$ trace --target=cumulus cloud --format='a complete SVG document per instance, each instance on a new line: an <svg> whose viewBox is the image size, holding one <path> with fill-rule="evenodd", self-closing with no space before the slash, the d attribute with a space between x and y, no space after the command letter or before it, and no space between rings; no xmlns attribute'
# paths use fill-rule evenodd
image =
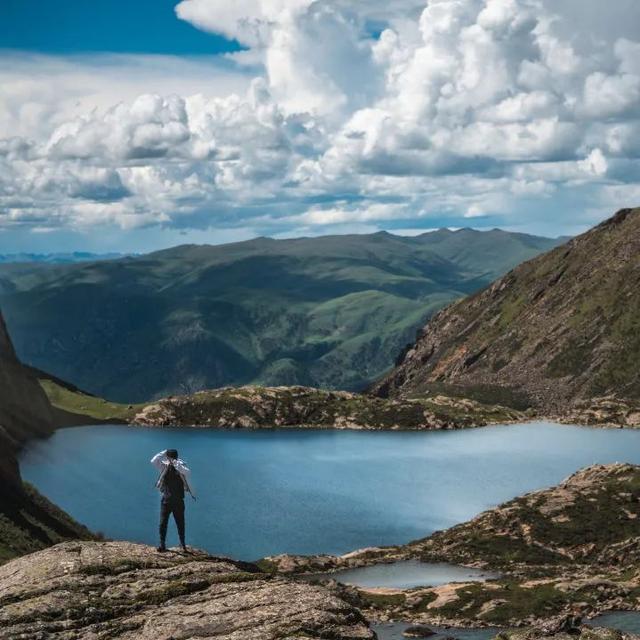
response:
<svg viewBox="0 0 640 640"><path fill-rule="evenodd" d="M628 23L640 24L640 7L620 0L626 18L595 0L318 0L184 0L175 7L178 18L242 43L244 50L214 64L170 60L163 76L152 59L125 62L131 78L139 78L142 92L132 80L121 86L112 80L118 63L81 68L66 60L46 60L55 73L34 78L27 73L28 61L15 65L0 57L0 187L0 226L51 227L114 224L127 228L156 224L179 228L252 227L264 233L284 234L293 229L404 226L430 225L431 219L511 224L538 222L543 232L549 204L588 223L594 203L609 207L613 195L635 195L640 173L640 45ZM84 77L86 90L79 92L77 78Z"/></svg>

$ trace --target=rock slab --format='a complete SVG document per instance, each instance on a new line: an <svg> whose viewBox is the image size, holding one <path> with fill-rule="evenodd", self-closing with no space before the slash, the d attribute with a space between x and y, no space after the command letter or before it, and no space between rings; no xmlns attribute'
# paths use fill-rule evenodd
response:
<svg viewBox="0 0 640 640"><path fill-rule="evenodd" d="M203 552L158 554L152 547L124 542L67 542L12 561L0 567L0 638L7 640L29 639L64 640L184 640L188 638L224 640L308 640L319 638L334 640L374 640L376 636L358 610L323 587L263 574L255 565L207 555Z"/></svg>

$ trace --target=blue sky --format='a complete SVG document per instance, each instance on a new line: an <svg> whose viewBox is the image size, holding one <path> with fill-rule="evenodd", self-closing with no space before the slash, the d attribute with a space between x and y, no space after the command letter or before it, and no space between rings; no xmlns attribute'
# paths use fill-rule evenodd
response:
<svg viewBox="0 0 640 640"><path fill-rule="evenodd" d="M0 251L146 251L183 242L222 242L262 235L281 237L387 230L408 235L443 226L508 229L553 236L579 233L621 208L640 204L640 2L624 0L605 6L598 0L201 0L83 1L5 0L0 5Z"/></svg>
<svg viewBox="0 0 640 640"><path fill-rule="evenodd" d="M59 3L48 0L3 0L0 6L0 42L2 47L58 54L97 52L141 53L185 55L207 55L238 50L238 44L218 35L201 31L188 23L177 19L175 13L176 0L65 0Z"/></svg>

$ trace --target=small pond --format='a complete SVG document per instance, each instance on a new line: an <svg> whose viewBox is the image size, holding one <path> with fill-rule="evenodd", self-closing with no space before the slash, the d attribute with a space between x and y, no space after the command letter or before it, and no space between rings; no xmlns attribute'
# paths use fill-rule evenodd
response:
<svg viewBox="0 0 640 640"><path fill-rule="evenodd" d="M588 622L593 626L599 626L617 629L624 632L636 634L640 634L640 612L624 611L610 612L599 616Z"/></svg>
<svg viewBox="0 0 640 640"><path fill-rule="evenodd" d="M424 563L417 560L407 560L352 569L348 569L323 575L345 584L368 588L385 588L408 589L423 586L429 586L433 587L453 582L481 582L499 576L488 571L469 568L443 563Z"/></svg>

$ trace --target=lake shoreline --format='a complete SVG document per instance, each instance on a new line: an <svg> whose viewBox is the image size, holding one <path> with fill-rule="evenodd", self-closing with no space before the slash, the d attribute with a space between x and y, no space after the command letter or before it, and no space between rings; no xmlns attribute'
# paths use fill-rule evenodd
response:
<svg viewBox="0 0 640 640"><path fill-rule="evenodd" d="M141 439L150 441L137 464L146 469L147 460L154 451L176 445L196 469L201 469L203 464L194 459L189 443L203 442L199 436L214 442L238 441L241 453L248 446L255 450L255 456L266 456L265 465L271 458L270 447L283 447L287 442L304 448L294 456L306 460L310 454L315 458L320 457L316 464L314 474L324 474L325 464L320 462L326 454L330 454L330 460L351 459L352 455L357 457L345 467L341 467L340 476L334 480L339 483L342 473L359 469L353 481L363 485L361 508L372 500L368 492L378 485L361 480L370 474L369 463L358 460L364 452L375 452L376 466L386 458L388 445L402 456L409 455L407 469L413 469L409 475L401 469L406 464L391 458L386 464L389 482L378 478L376 482L383 482L379 490L386 491L388 486L397 486L398 481L408 485L402 490L401 509L403 513L415 503L414 513L399 516L397 521L389 521L394 532L391 536L375 535L355 544L349 539L344 540L331 536L332 543L321 546L335 555L350 554L352 566L357 556L361 556L357 563L362 564L367 562L360 550L372 547L385 548L374 555L378 558L387 554L398 546L420 538L431 531L460 522L501 501L561 480L575 470L594 461L609 462L627 459L640 463L637 456L628 457L624 451L634 449L635 445L621 445L625 441L634 442L636 430L615 430L608 433L621 436L611 439L602 429L554 423L534 423L530 420L526 422L491 426L486 429L423 431L408 430L376 431L341 429L305 428L284 426L266 429L240 428L159 427L122 425L112 427L117 430L117 435L109 436L113 429L107 425L77 427L73 429L61 428L51 437L55 441L62 437L65 442L83 441L82 447L90 448L93 441L117 438L119 450L128 441L132 447ZM470 487L480 498L478 508L464 508L464 504L468 503L470 494L457 498L447 488L447 478L451 470L446 467L451 464L457 465L450 457L448 442L457 448L476 450L473 459L479 462L489 475L485 482L491 482L488 477L496 475L498 493L495 500L485 501L480 497L482 490ZM508 458L512 457L510 449L523 439L528 442L533 437L540 440L525 476L530 478L523 484L517 481L512 490L505 488L510 485L508 468L499 470L502 449ZM545 441L549 438L558 440L560 448L568 452L561 472L556 471L547 482L539 483L535 470L539 465L548 466ZM33 462L28 464L24 457L32 449L41 451L40 456L49 456L50 440L37 440L23 452L22 459L30 468L24 477L49 491L51 487L48 476L44 484L38 484L38 475L32 476ZM441 513L439 508L417 506L425 500L445 500L445 514L452 509L458 515L441 518L436 514ZM426 512L433 512L436 517L434 525L423 524L407 529L407 525ZM301 554L327 553L324 549L316 550L280 546L278 553ZM67 509L74 509L67 496L68 491L76 491L70 488L57 493L54 488L50 498L62 500ZM524 449L518 449L514 464L529 459L528 443ZM95 523L80 513L94 528L112 535L106 522ZM434 483L430 493L423 496L416 487L422 486L423 482ZM304 484L308 470L302 462L298 473L305 474L292 482ZM424 455L427 466L414 477L418 469L412 460L421 460ZM274 553L246 554L238 556L251 559L265 557ZM372 531L376 531L379 525L377 517L372 520ZM317 570L322 571L336 563L333 559L327 566L318 566ZM420 475L424 475L425 480L418 482ZM366 434L376 434L371 440ZM84 448L78 450L84 458ZM431 493L439 485L436 495ZM252 474L255 465L250 463ZM438 452L444 447L443 456ZM597 448L589 454L593 445ZM567 462L575 457L575 463ZM322 519L317 525L324 526ZM345 448L342 443L351 443ZM256 459L258 465L264 464ZM229 551L237 555L238 551ZM77 464L84 464L81 459Z"/></svg>
<svg viewBox="0 0 640 640"><path fill-rule="evenodd" d="M214 426L210 424L191 424L165 425L151 424L133 421L116 423L136 428L141 427L161 429L168 427L189 429L218 431L223 430L234 431L238 430L251 431L306 430L329 431L375 431L408 432L455 431L481 429L492 427L523 425L543 422L562 426L608 430L638 430L640 427L627 425L620 423L602 423L584 424L568 421L559 416L540 415L519 420L492 422L475 426L463 426L448 428L425 428L404 426L382 429L372 426L351 426L319 425L315 424L309 425L300 424L294 425L262 426L247 426L243 425L231 426ZM85 425L64 425L57 429L79 426L95 426L96 423L89 423ZM110 421L96 424L112 424Z"/></svg>
<svg viewBox="0 0 640 640"><path fill-rule="evenodd" d="M338 581L343 571L413 560L427 563L444 561L472 569L501 570L504 574L478 583L460 581L432 586L393 587L343 584L342 588L359 602L367 617L379 624L402 619L414 624L476 628L495 625L502 618L512 626L527 626L541 624L548 613L536 610L537 591L558 600L555 613L566 615L579 612L581 616L592 618L614 610L640 613L640 599L635 595L640 589L640 571L630 573L628 551L621 551L619 557L609 552L617 546L604 538L602 555L588 562L578 561L570 554L570 563L565 566L564 550L559 546L558 564L542 564L535 546L518 562L500 560L501 554L510 553L506 539L499 544L506 548L493 551L495 557L473 548L468 537L486 531L492 544L506 534L491 530L492 519L499 522L503 512L508 521L517 517L514 505L521 505L524 521L518 525L530 529L535 521L529 522L533 505L539 506L546 519L551 516L544 510L550 508L556 511L554 522L563 523L576 516L589 523L596 522L597 505L590 506L591 513L570 516L575 499L597 502L623 501L618 508L630 521L638 518L637 507L631 512L627 511L627 478L630 489L640 481L640 466L618 464L606 466L599 465L579 471L558 486L524 495L495 509L484 512L469 522L404 545L362 549L338 556L299 557L284 555L266 558L259 563L262 568L283 575L312 575L321 567L325 574L325 582ZM621 549L638 547L631 538L618 543ZM610 497L601 493L610 482L618 483ZM521 595L509 602L520 591L531 604L522 608ZM452 599L466 604L456 608L448 605ZM484 614L494 617L483 620Z"/></svg>
<svg viewBox="0 0 640 640"><path fill-rule="evenodd" d="M542 516L549 526L577 516L576 531L585 531L583 519L596 523L602 506L588 500L601 489L619 485L618 476L640 467L610 464L586 469L547 489L535 489L549 470L549 446L568 456L552 476L554 482L592 459L629 459L627 452L638 451L635 432L604 434L600 429L541 424L446 432L354 432L282 428L272 431L168 428L166 436L155 427L99 426L60 430L50 441L35 443L21 460L27 480L47 489L53 499L76 517L113 538L152 543L158 507L148 457L156 450L174 443L197 472L200 500L189 507L189 538L194 547L229 557L257 558L261 571L275 577L306 579L313 573L328 573L321 581L364 612L370 622L403 619L425 624L442 624L472 627L493 625L504 618L511 624L533 624L547 616L546 602L555 616L581 606L581 613L593 615L614 607L640 607L628 594L640 588L639 577L618 572L613 556L568 563L560 529L548 540L522 546L521 530L537 531L534 505L549 503L561 511ZM383 588L341 585L335 571L393 563L406 560L453 565L501 574L482 583L456 582L433 587ZM116 489L118 512L136 513L135 519L118 519L104 487L112 483L111 450L118 450L119 473L127 490ZM357 549L340 554L259 554L261 548L293 549L303 547ZM618 513L635 515L637 504L624 502L604 520L620 524ZM356 544L376 537L383 540L406 539L406 543L382 546ZM571 512L572 501L564 497L570 489L588 511ZM624 492L620 487L602 505L610 510ZM522 561L505 563L501 554L515 554ZM540 556L540 548L558 549L551 557ZM67 455L64 474L55 461ZM150 473L132 474L141 465ZM504 504L504 495L520 496ZM512 509L522 509L520 522ZM459 507L466 500L468 516ZM509 490L503 483L518 480ZM522 466L523 455L533 467Z"/></svg>
<svg viewBox="0 0 640 640"><path fill-rule="evenodd" d="M532 419L516 423L496 425L494 429L440 430L375 430L377 437L369 438L364 435L372 432L368 430L308 428L296 426L283 426L267 428L256 428L244 427L240 429L216 427L168 427L122 425L115 427L119 430L115 442L120 450L123 442L127 443L126 449L130 449L140 437L145 442L151 442L142 447L143 461L138 454L133 457L146 467L149 452L163 447L153 442L174 440L181 432L187 440L177 442L177 446L201 473L207 463L192 459L193 446L205 452L237 450L237 440L242 452L248 446L255 450L255 463L265 462L278 468L281 461L273 457L270 447L275 446L283 460L299 460L299 470L292 474L285 470L281 472L296 487L295 502L305 502L297 493L304 485L300 485L301 478L307 476L310 470L309 464L318 456L314 464L326 474L333 475L326 467L325 457L328 453L332 456L344 457L349 469L353 467L352 455L359 456L373 445L377 451L375 459L362 461L353 470L355 480L361 484L374 467L379 476L378 464L391 456L391 469L397 468L397 473L406 476L401 468L417 470L416 464L411 457L405 462L395 458L388 444L405 442L405 451L417 456L416 461L424 460L427 466L419 465L430 473L426 476L441 485L448 499L455 505L457 500L446 487L451 484L441 472L458 456L452 452L452 460L439 460L441 447L449 448L447 443L456 443L466 451L472 450L491 469L503 459L512 457L501 447L518 433L523 448L519 456L525 452L528 459L536 452L530 449L533 442L531 438L534 433L540 433L539 452L543 459L547 457L552 435L557 433L559 450L572 451L581 447L580 442L591 442L589 450L601 451L604 444L610 442L630 442L626 445L618 446L617 453L609 455L609 459L624 459L628 457L624 452L636 448L629 439L636 437L632 429L614 431L623 439L604 434L601 429L591 425L570 425L558 422L536 425ZM503 580L490 580L481 587L462 583L449 583L436 588L416 587L399 589L334 585L347 598L355 599L369 620L383 622L405 616L417 623L454 625L476 627L481 620L478 613L481 609L466 613L462 606L458 612L439 605L437 611L429 609L429 603L433 600L444 603L458 591L472 588L473 598L492 603L492 589L502 593L508 584L513 584L518 591L533 579L529 569L520 574L517 569L515 573L509 572ZM445 535L463 525L447 525L447 529L432 528L433 533L428 538L410 537L407 543L374 547L358 545L350 546L356 551L348 551L339 555L323 554L297 555L293 554L265 555L257 564L265 573L292 577L321 572L330 574L325 582L333 583L333 573L342 570L424 558L424 543L438 535ZM102 443L111 430L107 425L60 430L54 439L64 436L62 442L68 442L59 450L66 453L74 450L73 441L78 436L77 451L88 452L96 448L91 446L92 438L97 437L97 443ZM430 551L430 555L425 561L444 562L474 569L493 570L490 558L482 553L476 555L450 558ZM253 488L242 486L234 503L242 508L229 520L219 523L221 530L236 530L239 526L237 514L254 511L256 507L246 503L246 496L253 493ZM343 545L349 541L342 532L348 530L348 524L339 520L328 525L324 521L324 517L320 517L314 526L321 532L325 526L334 531L335 540L323 542L330 547L335 544ZM586 565L571 576L572 585L594 579L606 585L611 577L606 575L598 577ZM65 502L67 496L76 492L72 486L50 497L86 523L88 519L72 505ZM402 504L413 492L413 500L420 496L419 487L429 487L431 493L435 487L416 476L402 492ZM91 527L95 530L105 530L111 537L149 542L141 538L127 525L121 534L114 535L109 529L89 520ZM155 521L155 498L146 513L135 500L125 509L138 512L138 517L149 524ZM282 513L283 507L277 507L279 498L273 494L265 494L265 498L257 500L268 506L265 512ZM555 591L560 576L542 571L534 580L546 580L544 589ZM601 602L590 601L593 615L600 613L617 601L611 595ZM379 498L379 490L369 487L369 481L364 481L363 492L359 498L366 503L371 502L371 494ZM521 614L514 612L510 620L523 624L532 623L541 618L531 618L531 611ZM232 483L236 484L248 475L233 463L230 467L233 471ZM282 448L285 442L307 442L306 449L289 451ZM95 472L109 447L100 444L95 463L89 465ZM260 557L253 554L221 549L222 555L251 558ZM335 505L346 513L356 514L348 502L341 498ZM226 516L227 506L214 507L215 521ZM240 530L266 531L264 524L243 525ZM220 532L216 533L206 525L204 540L216 540ZM319 476L311 476L309 487L317 488L325 483ZM261 475L260 466L255 469L253 453L248 462L253 474ZM33 463L27 464L23 461L27 480L33 481L31 474ZM379 527L381 523L377 514L366 527ZM307 516L296 512L294 522L307 522ZM68 474L78 477L86 477L86 473L69 469ZM225 493L228 487L224 478L214 482L212 486L225 486ZM422 609L417 612L411 602L423 602ZM404 516L397 516L396 520L404 525L409 525ZM219 449L220 444L230 440L231 448ZM201 447L209 438L213 438L211 447ZM323 453L322 442L330 443L330 448ZM199 542L194 541L197 547L213 549ZM482 623L492 627L495 622L491 619ZM488 451L492 451L495 459L486 459ZM528 496L520 491L515 491L510 495ZM57 460L61 454L53 452L50 457ZM473 464L468 459L463 466L473 468ZM42 451L47 451L47 442L41 442ZM591 432L590 440L585 440L583 433ZM482 517L487 511L473 510ZM168 437L159 436L166 429ZM283 547L290 550L294 545L288 544ZM350 441L351 445L345 449L343 444ZM380 513L386 510L379 504ZM150 490L146 487L142 490L148 494ZM264 542L256 539L251 544ZM430 528L426 527L420 530L428 532ZM283 523L286 531L290 525ZM389 483L383 480L381 487ZM480 442L487 443L478 448ZM46 486L36 482L36 486ZM520 476L523 470L518 467ZM251 519L256 514L250 513ZM397 531L392 538L398 536ZM282 504L288 504L286 499Z"/></svg>

